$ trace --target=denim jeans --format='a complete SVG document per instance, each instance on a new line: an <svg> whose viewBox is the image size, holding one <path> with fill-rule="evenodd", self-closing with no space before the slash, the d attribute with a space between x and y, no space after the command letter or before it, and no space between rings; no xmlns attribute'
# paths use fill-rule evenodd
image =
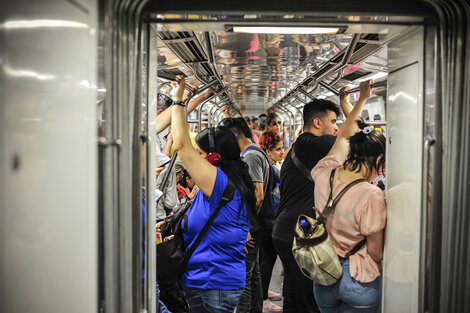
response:
<svg viewBox="0 0 470 313"><path fill-rule="evenodd" d="M262 309L263 304L262 293L261 279L259 267L259 256L260 240L255 240L255 244L253 248L247 246L248 254L246 257L246 285L244 289L236 310L237 313L262 313L263 307Z"/></svg>
<svg viewBox="0 0 470 313"><path fill-rule="evenodd" d="M342 265L343 270L343 274L340 280L335 284L331 286L324 286L317 284L314 285L314 291L317 303L322 313L334 313L339 312L343 313L358 312L377 313L381 312L382 275L372 282L368 283L360 283L350 276L349 264L349 260L345 260Z"/></svg>
<svg viewBox="0 0 470 313"><path fill-rule="evenodd" d="M243 289L237 290L224 290L206 289L184 288L190 305L190 313L233 313L243 291Z"/></svg>

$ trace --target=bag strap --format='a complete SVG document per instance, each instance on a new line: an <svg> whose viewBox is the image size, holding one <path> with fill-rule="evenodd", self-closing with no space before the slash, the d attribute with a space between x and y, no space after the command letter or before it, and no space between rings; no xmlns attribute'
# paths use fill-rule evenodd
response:
<svg viewBox="0 0 470 313"><path fill-rule="evenodd" d="M334 210L337 204L346 191L350 189L353 186L361 182L366 182L366 179L358 179L350 183L345 187L341 191L334 199L332 199L333 185L334 176L336 169L332 169L330 176L330 192L328 201L326 206L320 218L321 222L326 223L326 221L330 215ZM346 259L357 252L367 241L367 237L365 237L355 246L342 258Z"/></svg>
<svg viewBox="0 0 470 313"><path fill-rule="evenodd" d="M295 152L295 145L293 145L291 149L291 157L296 167L312 182L313 182L313 178L311 176L310 172L307 168L300 160L296 155Z"/></svg>
<svg viewBox="0 0 470 313"><path fill-rule="evenodd" d="M268 175L268 184L266 184L266 186L263 186L264 197L263 200L263 202L267 194L267 190L269 182L271 176L271 174L274 180L274 178L271 167L272 164L268 156L264 150L257 146L249 145L249 146L245 148L241 155L244 156L248 153L247 152L254 150L257 151L261 152L264 156L267 163ZM264 185L264 181L263 184Z"/></svg>
<svg viewBox="0 0 470 313"><path fill-rule="evenodd" d="M163 179L159 189L164 193L157 199L157 204L159 203L160 199L166 196L166 188L171 172L172 174L172 169L178 155L176 151L175 151L172 156L169 163Z"/></svg>
<svg viewBox="0 0 470 313"><path fill-rule="evenodd" d="M207 232L220 211L222 207L229 203L233 199L235 192L235 186L229 178L221 199L219 202L218 206L212 214L202 230L198 235L196 239L187 252L187 254L184 262L185 266L189 260L197 247L200 243Z"/></svg>
<svg viewBox="0 0 470 313"><path fill-rule="evenodd" d="M294 143L291 148L290 151L290 155L292 160L294 164L302 174L304 174L313 184L313 178L312 178L309 170L303 164L298 158L295 153L295 143ZM276 211L274 218L275 219L278 217L285 207L285 206Z"/></svg>
<svg viewBox="0 0 470 313"><path fill-rule="evenodd" d="M354 254L366 243L367 239L367 237L363 237L365 238L362 240L352 249L342 258L346 259L350 257L350 256Z"/></svg>
<svg viewBox="0 0 470 313"><path fill-rule="evenodd" d="M340 193L333 199L332 198L333 188L333 184L334 176L336 169L331 170L330 179L330 192L327 204L320 217L318 220L324 223L326 223L326 221L330 215L334 210L337 204L342 197L345 193L347 191L352 187L357 184L363 182L367 181L366 180L362 178L354 181L350 183L342 189Z"/></svg>

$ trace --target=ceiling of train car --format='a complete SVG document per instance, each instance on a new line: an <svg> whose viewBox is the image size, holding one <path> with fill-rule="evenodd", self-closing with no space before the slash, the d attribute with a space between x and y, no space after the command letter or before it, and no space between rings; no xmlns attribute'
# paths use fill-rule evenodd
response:
<svg viewBox="0 0 470 313"><path fill-rule="evenodd" d="M280 94L284 94L292 87L294 83L304 79L312 68L327 61L349 43L351 35L339 35L333 36L321 35L317 36L288 34L261 34L223 33L219 32L214 36L218 39L214 44L217 63L227 85L232 91L236 103L242 108L246 106L254 110L266 110Z"/></svg>
<svg viewBox="0 0 470 313"><path fill-rule="evenodd" d="M158 43L158 53L159 73L164 72L174 75L181 71L186 75L189 83L203 85L207 83L204 79L211 70L208 65L212 55L213 66L227 90L227 102L238 108L247 115L258 115L283 99L302 82L320 68L329 64L335 55L346 50L351 42L353 34L349 33L329 35L321 34L287 34L237 33L221 31L220 27L208 33L207 25L198 30L197 24L193 23L189 32L187 25L184 32L176 32L174 24L170 28L160 27L160 39ZM337 71L323 78L324 82L332 84L336 90L346 85L357 86L360 80L371 77L378 79L387 75L387 58L385 46L372 43L374 47L358 62L347 64L340 72L341 77L334 82L334 78L339 78ZM335 94L325 87L314 88L306 85L305 91L312 92L312 96L334 98ZM183 40L192 40L191 44L203 51L196 62L185 55L197 56L194 51L190 53L182 46ZM367 40L367 36L372 36L378 42L387 35L371 35L361 34L359 41L364 45L370 45L371 40ZM298 101L298 107L303 104Z"/></svg>

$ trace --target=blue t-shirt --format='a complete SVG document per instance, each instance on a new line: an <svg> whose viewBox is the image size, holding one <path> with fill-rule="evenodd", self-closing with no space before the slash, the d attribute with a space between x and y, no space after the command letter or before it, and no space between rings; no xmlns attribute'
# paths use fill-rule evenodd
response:
<svg viewBox="0 0 470 313"><path fill-rule="evenodd" d="M245 253L243 252L249 227L249 222L245 204L240 207L242 199L238 188L231 202L222 208L201 242L194 252L189 261L183 277L183 285L190 288L205 289L237 290L245 287L246 270L245 265ZM186 248L191 245L217 207L225 189L228 180L226 174L221 170L217 168L217 175L210 200L200 191L198 191L187 214L188 220L187 231L183 235Z"/></svg>

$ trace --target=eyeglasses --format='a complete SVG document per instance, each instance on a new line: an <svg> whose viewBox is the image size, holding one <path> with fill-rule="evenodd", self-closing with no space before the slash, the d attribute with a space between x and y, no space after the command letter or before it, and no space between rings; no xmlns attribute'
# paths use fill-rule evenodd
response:
<svg viewBox="0 0 470 313"><path fill-rule="evenodd" d="M280 121L276 122L271 123L270 127L271 126L281 125L283 123Z"/></svg>

